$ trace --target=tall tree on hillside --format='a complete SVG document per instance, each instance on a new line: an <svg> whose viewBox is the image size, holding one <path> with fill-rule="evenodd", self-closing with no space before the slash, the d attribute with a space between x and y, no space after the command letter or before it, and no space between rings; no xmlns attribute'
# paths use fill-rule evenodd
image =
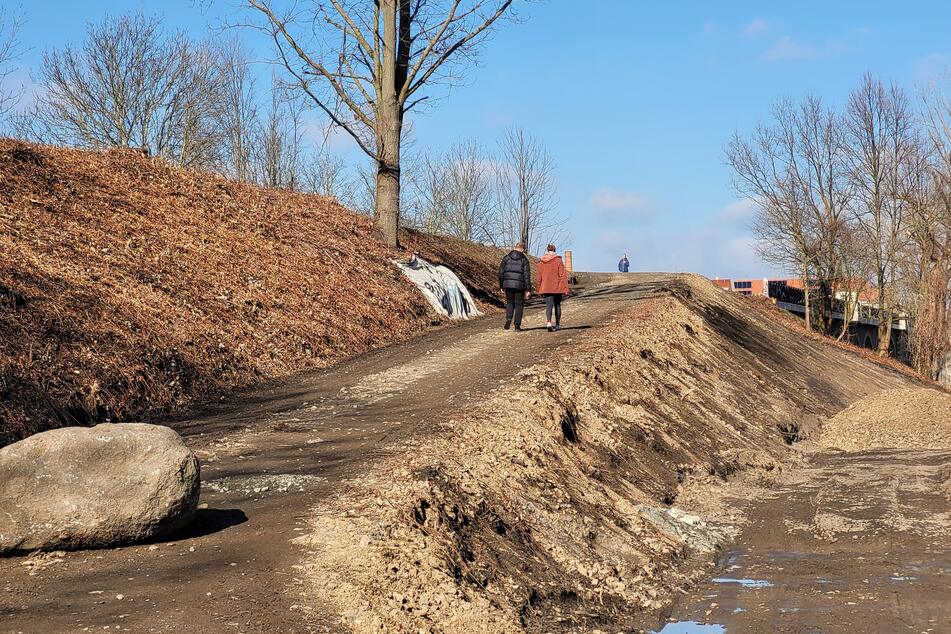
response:
<svg viewBox="0 0 951 634"><path fill-rule="evenodd" d="M136 14L110 18L90 26L81 48L66 47L45 53L41 70L41 84L45 90L32 111L22 117L24 135L48 142L97 148L114 147L135 147L188 167L211 167L216 165L221 147L219 116L221 83L214 55L209 46L193 44L182 32L168 36L162 29L160 18Z"/></svg>
<svg viewBox="0 0 951 634"><path fill-rule="evenodd" d="M376 164L375 191L375 226L382 239L391 247L399 244L401 148L405 115L427 98L424 90L433 83L454 81L462 63L473 60L479 45L502 17L509 13L513 0L317 0L306 13L297 5L282 11L273 0L247 0L248 6L265 18L265 29L272 38L281 62L300 88L337 125L344 129Z"/></svg>
<svg viewBox="0 0 951 634"><path fill-rule="evenodd" d="M926 138L917 155L917 167L911 170L906 196L909 203L909 236L915 247L912 252L917 276L917 285L912 356L916 369L929 378L946 378L951 368L951 327L949 309L951 302L951 99L937 90L932 90L925 99Z"/></svg>
<svg viewBox="0 0 951 634"><path fill-rule="evenodd" d="M275 79L272 83L270 104L258 127L252 154L255 168L255 182L266 187L286 189L297 192L301 186L301 175L303 156L303 121L304 107L297 95L289 94Z"/></svg>
<svg viewBox="0 0 951 634"><path fill-rule="evenodd" d="M248 182L253 181L255 142L258 131L259 104L257 103L256 84L251 68L251 62L237 37L220 44L216 57L221 81L221 105L219 109L220 128L222 133L221 170L226 176L241 181Z"/></svg>
<svg viewBox="0 0 951 634"><path fill-rule="evenodd" d="M893 286L899 261L907 236L905 224L906 203L902 193L916 142L915 120L904 91L893 85L887 87L880 81L866 74L860 86L851 93L845 115L849 170L855 193L853 208L857 231L863 235L861 241L878 294L878 327L879 355L888 356L896 300Z"/></svg>
<svg viewBox="0 0 951 634"><path fill-rule="evenodd" d="M796 272L802 277L804 289L806 329L812 328L812 292L821 232L815 217L810 211L799 173L804 168L799 153L797 113L794 104L782 100L774 106L772 125L759 124L748 140L735 133L726 150L727 159L734 172L734 186L739 194L753 200L756 207L752 228L757 241L757 252L763 260Z"/></svg>
<svg viewBox="0 0 951 634"><path fill-rule="evenodd" d="M453 144L445 154L423 156L417 176L412 181L412 199L410 205L414 225L425 232L452 235L463 240L494 244L497 238L495 179L489 157L484 147L471 138Z"/></svg>
<svg viewBox="0 0 951 634"><path fill-rule="evenodd" d="M554 163L550 155L541 142L518 127L506 132L499 145L501 154L497 164L500 222L500 233L507 244L522 242L530 252L537 252L543 242L558 242L562 236L564 220L555 214L555 202Z"/></svg>
<svg viewBox="0 0 951 634"><path fill-rule="evenodd" d="M852 194L846 162L846 146L841 121L834 111L824 106L819 98L808 95L796 109L795 118L797 167L793 172L799 183L805 205L817 229L817 248L815 254L817 300L819 305L818 317L822 331L828 334L832 328L832 309L837 287L841 282L841 244L848 222L847 212Z"/></svg>
<svg viewBox="0 0 951 634"><path fill-rule="evenodd" d="M20 91L4 86L5 81L14 71L13 61L17 58L20 52L18 39L21 22L19 15L10 13L5 7L0 7L0 117L5 117L18 102L20 95Z"/></svg>

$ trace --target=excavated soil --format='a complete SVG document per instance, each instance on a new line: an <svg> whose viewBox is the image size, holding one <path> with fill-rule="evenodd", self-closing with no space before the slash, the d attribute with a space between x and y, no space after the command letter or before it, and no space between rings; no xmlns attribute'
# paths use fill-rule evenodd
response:
<svg viewBox="0 0 951 634"><path fill-rule="evenodd" d="M650 627L680 589L698 579L713 552L739 532L743 513L713 513L708 497L723 495L723 482L741 472L750 491L772 486L784 466L802 461L788 446L815 433L817 420L872 390L907 384L903 375L807 339L747 309L741 299L722 293L698 278L681 277L653 285L651 294L620 314L614 327L586 340L569 355L548 358L522 372L481 405L442 422L439 431L351 482L351 491L315 509L306 534L297 541L310 552L303 571L310 594L340 619L338 625L357 631L443 632L580 631ZM705 518L677 508L680 493L688 506L708 513ZM856 383L844 367L863 373L864 380Z"/></svg>
<svg viewBox="0 0 951 634"><path fill-rule="evenodd" d="M927 388L884 390L856 402L824 423L820 441L823 446L852 451L886 448L921 449L951 449L951 393Z"/></svg>
<svg viewBox="0 0 951 634"><path fill-rule="evenodd" d="M849 515L850 490L862 463L837 462L809 471L813 458L797 449L814 438L818 423L865 396L882 390L920 386L904 374L814 339L693 276L633 275L580 278L588 287L565 304L565 330L547 334L539 307L529 307L523 334L503 330L498 316L441 329L316 373L277 382L214 404L204 414L172 423L202 460L202 507L192 528L161 543L107 550L0 559L0 622L12 631L317 631L611 631L656 629L662 618L687 612L725 548L755 552L789 525L811 540L814 528L834 537L877 511ZM908 471L908 484L889 485L903 501L895 518L933 517L936 527L948 510L920 490L927 478L949 477L937 456L934 469ZM940 542L909 541L903 556L943 571ZM839 563L856 575L864 569L853 550ZM777 615L759 611L759 629L736 631L769 631ZM860 490L871 501L883 480L875 476ZM830 621L846 608L833 603Z"/></svg>

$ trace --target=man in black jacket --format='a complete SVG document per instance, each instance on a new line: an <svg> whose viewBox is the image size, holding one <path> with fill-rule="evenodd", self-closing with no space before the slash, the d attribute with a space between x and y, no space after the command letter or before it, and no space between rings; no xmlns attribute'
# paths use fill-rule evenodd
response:
<svg viewBox="0 0 951 634"><path fill-rule="evenodd" d="M511 327L514 318L515 331L520 332L525 300L530 297L531 279L530 262L524 252L525 248L524 244L519 243L502 259L499 270L499 279L500 287L506 296L506 313L505 330Z"/></svg>

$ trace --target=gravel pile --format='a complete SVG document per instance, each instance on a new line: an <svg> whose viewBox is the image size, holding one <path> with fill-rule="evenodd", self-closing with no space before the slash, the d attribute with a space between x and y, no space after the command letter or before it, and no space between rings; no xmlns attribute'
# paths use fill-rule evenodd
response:
<svg viewBox="0 0 951 634"><path fill-rule="evenodd" d="M928 388L883 390L858 401L828 420L824 425L820 442L824 446L853 451L881 448L933 449L951 448L951 394Z"/></svg>

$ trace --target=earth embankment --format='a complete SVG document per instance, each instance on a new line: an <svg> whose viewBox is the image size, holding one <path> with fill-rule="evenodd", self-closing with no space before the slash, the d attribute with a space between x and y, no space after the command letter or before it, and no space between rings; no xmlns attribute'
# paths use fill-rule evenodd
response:
<svg viewBox="0 0 951 634"><path fill-rule="evenodd" d="M370 220L325 197L255 187L199 171L182 169L132 150L89 152L0 139L0 446L49 427L148 418L183 409L198 398L332 364L365 351L407 339L428 327L436 317L420 294L389 261L406 253L389 251L372 238ZM498 251L448 238L405 232L405 246L455 270L480 301L493 303Z"/></svg>
<svg viewBox="0 0 951 634"><path fill-rule="evenodd" d="M353 481L347 494L313 509L308 534L297 541L310 552L305 567L310 594L343 626L360 631L552 631L651 627L681 589L697 579L718 544L728 541L743 520L739 505L704 519L676 508L708 510L725 482L741 476L768 488L786 466L803 462L793 443L816 436L819 421L872 392L916 384L908 376L801 333L696 276L646 276L650 280L613 276L591 294L630 294L636 301L568 354L541 358L473 409L455 412L433 433Z"/></svg>

